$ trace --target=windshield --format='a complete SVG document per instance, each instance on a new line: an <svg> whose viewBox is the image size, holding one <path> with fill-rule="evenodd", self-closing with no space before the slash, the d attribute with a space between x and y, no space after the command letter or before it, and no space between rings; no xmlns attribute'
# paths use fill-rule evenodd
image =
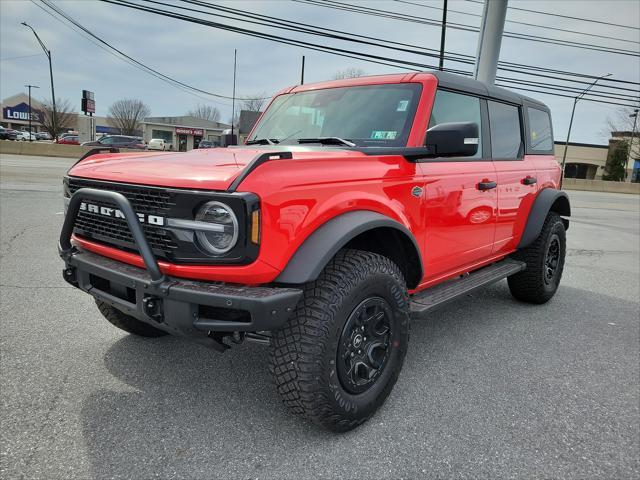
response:
<svg viewBox="0 0 640 480"><path fill-rule="evenodd" d="M282 95L276 98L265 113L248 141L267 139L275 143L290 144L297 144L299 139L309 139L333 137L350 141L359 146L405 146L409 134L421 92L421 84L388 84L382 85L356 86L307 91Z"/></svg>

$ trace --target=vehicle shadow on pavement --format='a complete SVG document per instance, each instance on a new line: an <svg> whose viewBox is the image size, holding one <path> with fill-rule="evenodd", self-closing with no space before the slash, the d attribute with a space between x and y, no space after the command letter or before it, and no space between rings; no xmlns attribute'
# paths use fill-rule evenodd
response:
<svg viewBox="0 0 640 480"><path fill-rule="evenodd" d="M594 402L605 403L618 415L626 415L637 395L631 385L637 372L637 325L631 321L638 304L614 299L618 307L611 307L612 298L565 286L550 304L535 307L514 301L503 283L469 296L465 302L443 308L424 321L414 322L408 357L398 383L386 405L370 422L350 433L333 436L286 412L269 378L267 347L251 344L237 346L222 355L178 338L143 339L135 336L122 337L110 347L103 358L108 371L125 386L94 391L84 399L81 412L82 426L94 478L301 478L300 473L328 463L340 469L342 478L392 467L395 475L416 478L423 470L414 470L417 461L428 469L444 461L451 476L464 471L480 473L490 462L471 468L477 459L486 457L488 444L501 453L505 475L511 463L538 465L541 458L546 467L538 473L561 477L564 465L557 464L557 454L588 455L595 461L609 454L600 445L605 440L614 444L633 434L633 425L598 440L601 422L614 421L608 412L603 418ZM369 457L367 468L359 471L353 457ZM594 436L580 447L568 445L567 440ZM600 473L624 473L624 465L617 465ZM389 455L379 459L376 453L381 441ZM612 313L626 322L610 326ZM540 444L539 432L545 431L546 443ZM506 440L504 445L494 445L498 438Z"/></svg>

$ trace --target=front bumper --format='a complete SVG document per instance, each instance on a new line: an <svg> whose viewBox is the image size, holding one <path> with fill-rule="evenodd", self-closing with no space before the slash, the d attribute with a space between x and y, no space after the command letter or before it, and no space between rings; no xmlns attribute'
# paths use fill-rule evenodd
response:
<svg viewBox="0 0 640 480"><path fill-rule="evenodd" d="M302 289L236 285L219 282L193 281L164 276L161 271L127 199L121 194L100 190L80 189L71 197L60 239L59 252L65 263L63 278L72 285L115 307L125 313L172 334L200 338L221 332L252 332L278 329L286 322L302 295ZM115 203L123 212L147 268L142 269L89 252L76 249L71 243L71 235L80 204L83 198L106 200Z"/></svg>

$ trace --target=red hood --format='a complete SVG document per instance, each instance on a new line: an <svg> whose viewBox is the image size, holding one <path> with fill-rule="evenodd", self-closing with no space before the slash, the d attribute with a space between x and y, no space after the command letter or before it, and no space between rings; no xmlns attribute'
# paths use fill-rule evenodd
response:
<svg viewBox="0 0 640 480"><path fill-rule="evenodd" d="M255 148L217 148L213 149L199 149L184 153L180 152L149 152L93 155L70 169L69 174L73 176L109 181L181 188L220 190L226 190L252 159L262 152Z"/></svg>
<svg viewBox="0 0 640 480"><path fill-rule="evenodd" d="M270 152L275 153L283 150L272 147L233 147L231 148L199 149L185 153L179 152L143 152L93 155L71 168L69 174L76 177L135 184L193 189L214 190L226 190L254 158L261 154ZM341 159L364 156L361 152L330 147L322 147L316 150L303 146L285 146L286 151L292 152L294 160Z"/></svg>

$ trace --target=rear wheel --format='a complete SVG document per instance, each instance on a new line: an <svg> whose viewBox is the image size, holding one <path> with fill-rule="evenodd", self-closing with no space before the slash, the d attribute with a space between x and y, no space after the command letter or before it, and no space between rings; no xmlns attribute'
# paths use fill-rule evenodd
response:
<svg viewBox="0 0 640 480"><path fill-rule="evenodd" d="M145 337L159 337L167 335L169 334L162 330L154 328L154 327L131 316L125 314L111 305L96 299L96 304L99 310L106 319L115 326L129 333Z"/></svg>
<svg viewBox="0 0 640 480"><path fill-rule="evenodd" d="M566 249L566 237L565 228L561 218L556 212L549 212L545 221L541 232L537 239L529 246L515 253L513 257L526 263L526 269L508 278L508 285L513 296L522 301L538 304L546 303L553 297L559 285L563 271Z"/></svg>
<svg viewBox="0 0 640 480"><path fill-rule="evenodd" d="M306 285L304 296L293 315L282 329L273 333L271 343L271 367L278 391L289 410L333 431L348 431L368 420L384 402L395 384L403 363L409 338L409 301L405 283L399 268L386 257L358 250L343 250L327 266L316 281Z"/></svg>

